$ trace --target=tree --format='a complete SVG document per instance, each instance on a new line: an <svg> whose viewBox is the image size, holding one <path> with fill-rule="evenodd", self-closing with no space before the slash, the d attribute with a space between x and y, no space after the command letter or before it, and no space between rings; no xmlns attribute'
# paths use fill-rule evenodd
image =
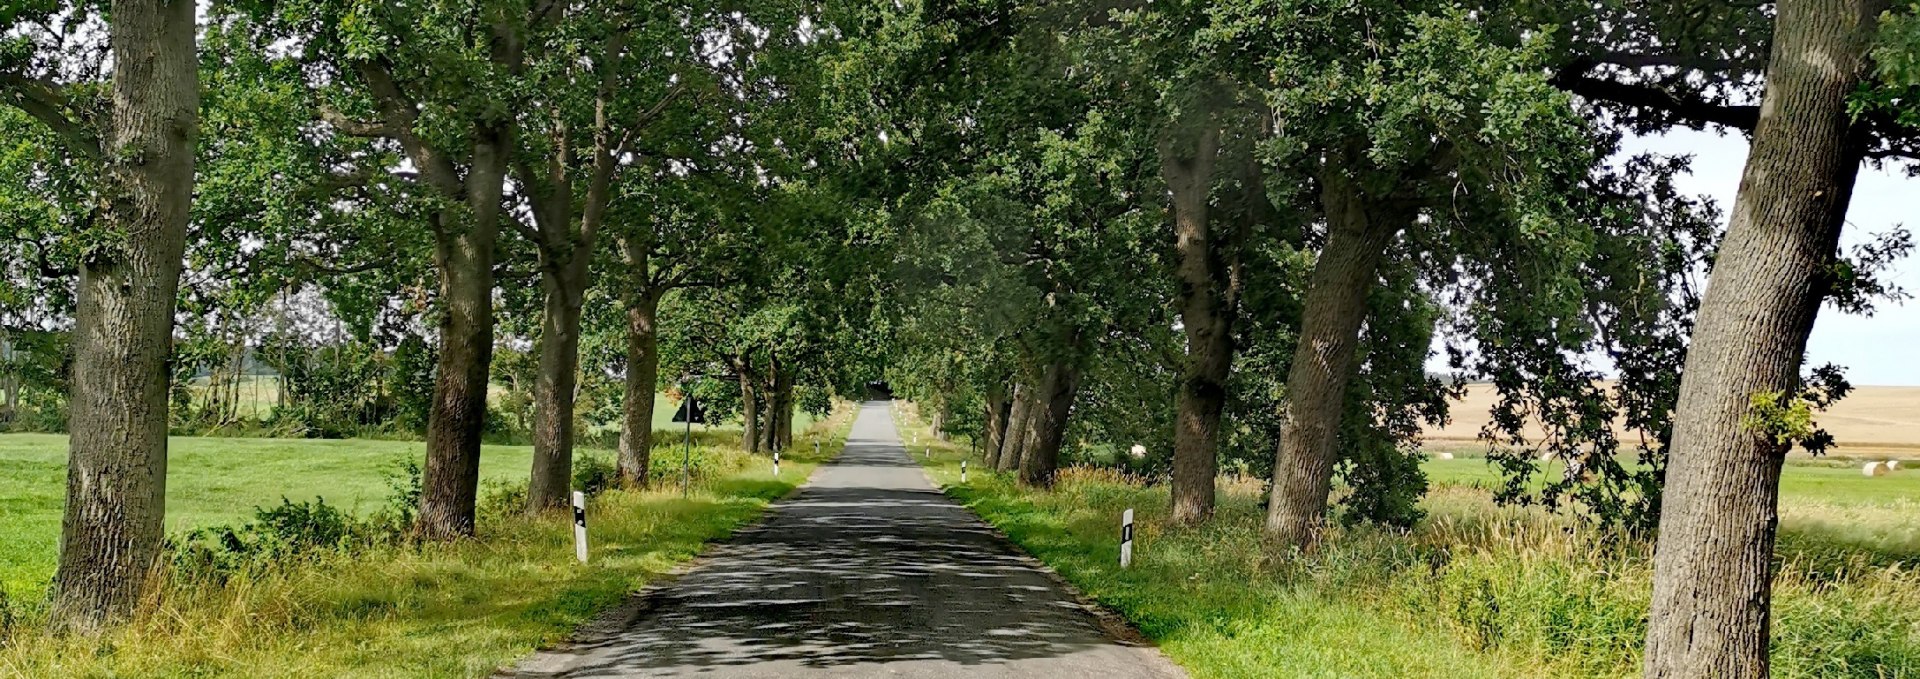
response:
<svg viewBox="0 0 1920 679"><path fill-rule="evenodd" d="M1849 100L1869 73L1869 53L1885 2L1874 0L1785 0L1779 3L1763 94L1740 191L1700 310L1680 387L1656 553L1645 662L1647 677L1767 677L1771 581L1781 464L1798 435L1765 418L1763 405L1790 406L1801 399L1800 365L1818 309L1830 292L1840 232L1869 135L1849 110Z"/></svg>
<svg viewBox="0 0 1920 679"><path fill-rule="evenodd" d="M639 17L644 6L562 8L555 29L537 36L540 58L532 85L547 93L547 110L522 124L521 145L515 155L515 174L524 191L533 222L509 221L536 250L543 298L539 369L534 391L533 457L528 494L530 512L563 506L569 498L582 313L599 235L613 211L623 172L645 159L634 157L636 143L683 93L690 68L669 69L667 60L705 52L679 36L684 27L675 16ZM629 308L645 317L658 297L631 299ZM651 320L635 319L641 333L650 332ZM650 411L652 390L644 398Z"/></svg>
<svg viewBox="0 0 1920 679"><path fill-rule="evenodd" d="M1259 44L1285 66L1274 73L1273 113L1281 132L1270 144L1283 153L1278 167L1311 179L1325 233L1310 276L1281 409L1266 532L1279 543L1310 548L1324 522L1361 330L1388 319L1368 319L1368 301L1385 267L1397 261L1418 266L1425 276L1446 284L1458 260L1470 259L1490 243L1542 256L1528 270L1493 272L1559 298L1574 293L1572 273L1588 229L1570 216L1560 195L1595 162L1586 126L1574 116L1570 103L1539 76L1540 44L1504 47L1494 42L1481 18L1457 10L1362 3L1310 21L1257 15L1223 15L1225 20L1254 20L1275 26L1272 40ZM1342 29L1358 21L1372 30Z"/></svg>
<svg viewBox="0 0 1920 679"><path fill-rule="evenodd" d="M565 3L512 0L478 0L470 7L344 4L321 0L305 0L254 8L280 29L272 38L297 38L303 50L298 59L326 72L320 115L334 134L380 140L397 146L412 166L406 172L382 171L417 181L433 241L433 261L440 278L436 295L439 349L417 533L427 539L447 539L473 535L480 449L494 336L493 300L497 242L524 85L527 40L558 19Z"/></svg>
<svg viewBox="0 0 1920 679"><path fill-rule="evenodd" d="M153 0L114 0L106 33L114 70L104 93L95 89L97 82L60 82L59 56L31 53L37 39L51 39L56 47L102 20L90 7L57 2L7 13L6 25L36 24L45 28L14 33L9 46L28 49L27 63L0 63L0 83L8 102L61 135L68 151L98 166L96 220L77 234L81 239L75 322L75 359L67 497L53 607L55 626L90 633L129 613L147 588L161 547L167 467L167 365L193 185L199 101L194 4ZM22 51L10 48L8 62Z"/></svg>

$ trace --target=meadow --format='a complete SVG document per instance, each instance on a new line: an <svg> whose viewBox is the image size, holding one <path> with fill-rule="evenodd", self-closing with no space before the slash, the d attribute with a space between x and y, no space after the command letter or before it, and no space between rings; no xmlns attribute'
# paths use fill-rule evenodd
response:
<svg viewBox="0 0 1920 679"><path fill-rule="evenodd" d="M477 677L566 635L581 623L698 553L704 544L729 534L796 487L842 446L852 410L844 408L832 418L810 424L775 478L762 457L741 452L734 430L694 428L694 486L683 495L671 478L648 490L607 490L590 502L592 561L585 567L574 562L571 525L563 513L528 517L520 504L531 453L523 446L488 446L483 450L481 517L478 539L442 544L393 543L317 549L206 578L175 573L132 622L100 641L41 636L42 601L56 557L63 489L65 442L59 435L0 434L0 574L11 602L0 619L0 676L300 676ZM403 479L402 462L422 455L421 443L392 441L177 438L171 441L167 525L173 536L193 528L239 524L255 516L255 508L319 498L361 517L383 510ZM679 467L682 440L677 430L661 434L655 453L655 478ZM609 462L613 451L587 449L576 455Z"/></svg>
<svg viewBox="0 0 1920 679"><path fill-rule="evenodd" d="M1407 533L1335 526L1321 548L1305 556L1276 550L1261 539L1261 482L1247 478L1225 482L1218 517L1200 528L1178 527L1167 522L1168 490L1108 470L1066 469L1051 493L1022 488L1009 476L972 469L964 484L957 469L967 447L933 442L919 423L910 423L933 448L928 471L945 489L1096 600L1125 616L1197 679L1277 677L1560 677L1637 676L1650 586L1650 551L1644 543L1605 540L1563 516L1493 505L1488 488L1496 476L1483 459L1459 457L1425 463L1434 487L1423 503L1429 517ZM1794 460L1785 470L1772 655L1774 677L1920 677L1920 501L1920 469L1867 479L1852 462ZM1137 512L1135 562L1128 570L1117 566L1119 519L1126 508Z"/></svg>

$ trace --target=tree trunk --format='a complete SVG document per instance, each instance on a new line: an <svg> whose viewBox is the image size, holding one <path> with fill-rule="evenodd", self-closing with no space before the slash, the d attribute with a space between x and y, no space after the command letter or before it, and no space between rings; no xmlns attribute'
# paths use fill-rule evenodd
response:
<svg viewBox="0 0 1920 679"><path fill-rule="evenodd" d="M1034 387L1019 382L1015 387L1005 437L1002 448L994 466L996 470L1007 471L1019 469L1023 450L1029 430L1030 415L1033 409Z"/></svg>
<svg viewBox="0 0 1920 679"><path fill-rule="evenodd" d="M480 131L467 177L465 215L454 209L441 212L434 257L441 275L440 300L443 307L440 322L441 346L427 437L427 454L420 511L415 530L424 539L441 540L473 536L482 434L487 410L488 381L493 338L492 289L494 252L506 164L505 132L489 128Z"/></svg>
<svg viewBox="0 0 1920 679"><path fill-rule="evenodd" d="M778 449L786 450L791 447L793 434L795 410L794 387L794 378L790 371L783 373L779 376L777 393L779 406L776 411L778 420L776 429L777 434Z"/></svg>
<svg viewBox="0 0 1920 679"><path fill-rule="evenodd" d="M653 443L653 423L659 359L657 319L658 297L649 290L629 295L627 301L627 370L624 384L623 425L619 445L619 471L623 485L638 488L649 484L650 456Z"/></svg>
<svg viewBox="0 0 1920 679"><path fill-rule="evenodd" d="M1005 438L1007 422L1011 405L1003 386L994 385L989 387L985 405L985 430L983 440L983 453L985 465L991 469L996 462L999 452Z"/></svg>
<svg viewBox="0 0 1920 679"><path fill-rule="evenodd" d="M1227 244L1211 229L1209 207L1213 170L1218 156L1219 130L1207 119L1183 135L1169 135L1160 144L1161 171L1171 196L1178 263L1176 301L1187 341L1185 366L1177 392L1171 494L1173 520L1189 523L1205 520L1214 511L1220 422L1226 401L1226 383L1233 355L1232 326L1234 319L1227 267L1222 253Z"/></svg>
<svg viewBox="0 0 1920 679"><path fill-rule="evenodd" d="M570 500L571 472L575 434L575 403L577 390L581 317L587 277L584 262L564 262L542 267L542 282L546 292L540 350L539 374L534 389L533 457L528 490L528 511L535 512L567 506Z"/></svg>
<svg viewBox="0 0 1920 679"><path fill-rule="evenodd" d="M4 410L0 410L0 424L10 424L17 419L19 401L20 385L15 357L16 353L12 339L11 330L0 324L0 394L3 394L3 404Z"/></svg>
<svg viewBox="0 0 1920 679"><path fill-rule="evenodd" d="M1057 471L1059 454L1071 408L1077 395L1079 372L1077 368L1057 362L1048 367L1032 406L1030 431L1020 462L1021 482L1032 487L1050 487Z"/></svg>
<svg viewBox="0 0 1920 679"><path fill-rule="evenodd" d="M1770 602L1779 477L1788 446L1745 426L1753 396L1796 390L1807 340L1829 285L1829 274L1861 160L1862 134L1851 126L1847 101L1865 74L1877 17L1888 4L1874 0L1783 0L1779 5L1765 91L1738 197L1700 311L1683 373L1662 505L1644 667L1646 677L1760 678L1768 676Z"/></svg>
<svg viewBox="0 0 1920 679"><path fill-rule="evenodd" d="M756 379L749 368L746 361L743 357L736 363L743 410L743 427L742 446L748 453L757 453L761 451L762 442L759 425L760 419Z"/></svg>
<svg viewBox="0 0 1920 679"><path fill-rule="evenodd" d="M1368 294L1375 285L1377 267L1394 235L1412 219L1389 210L1380 210L1341 167L1329 167L1321 176L1323 206L1329 229L1328 239L1316 263L1305 299L1299 342L1291 366L1281 416L1281 440L1278 446L1265 532L1281 544L1310 548L1317 537L1325 514L1336 453L1337 436L1360 329L1366 316Z"/></svg>
<svg viewBox="0 0 1920 679"><path fill-rule="evenodd" d="M167 467L168 363L194 176L198 91L194 3L151 0L115 0L111 5L112 97L102 141L106 159L101 178L102 247L82 258L75 319L68 483L51 619L56 628L91 634L128 614L148 589L162 542Z"/></svg>

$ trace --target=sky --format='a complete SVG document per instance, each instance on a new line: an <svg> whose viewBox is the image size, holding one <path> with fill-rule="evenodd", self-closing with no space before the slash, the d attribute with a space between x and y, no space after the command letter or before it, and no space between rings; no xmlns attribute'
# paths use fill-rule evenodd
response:
<svg viewBox="0 0 1920 679"><path fill-rule="evenodd" d="M1808 365L1836 364L1845 368L1849 381L1856 386L1920 386L1920 299L1903 301L1877 301L1873 317L1841 313L1829 305L1822 308L1808 346ZM1725 215L1730 215L1748 150L1747 138L1741 133L1726 134L1680 129L1662 135L1632 138L1623 142L1622 157L1646 152L1692 156L1691 174L1675 178L1678 189L1687 193L1712 197ZM1842 239L1843 252L1901 224L1920 232L1920 178L1907 178L1897 166L1879 170L1865 164L1858 179ZM1920 257L1909 257L1896 262L1886 274L1887 283L1920 297ZM1444 348L1447 336L1436 336L1427 365L1430 373L1449 374ZM1605 356L1593 356L1596 365L1608 372Z"/></svg>
<svg viewBox="0 0 1920 679"><path fill-rule="evenodd" d="M1901 302L1878 302L1873 317L1844 314L1829 306L1822 308L1808 346L1809 365L1833 363L1846 367L1849 380L1855 385L1920 386L1920 299ZM1749 146L1746 137L1738 133L1722 135L1709 131L1680 130L1663 135L1629 140L1623 150L1628 153L1652 152L1693 155L1692 174L1677 184L1683 191L1714 197L1726 214L1730 214ZM1878 170L1869 165L1862 167L1843 234L1843 250L1902 224L1920 230L1920 179L1906 177L1897 166ZM1920 295L1920 258L1910 256L1895 263L1887 279L1910 294Z"/></svg>

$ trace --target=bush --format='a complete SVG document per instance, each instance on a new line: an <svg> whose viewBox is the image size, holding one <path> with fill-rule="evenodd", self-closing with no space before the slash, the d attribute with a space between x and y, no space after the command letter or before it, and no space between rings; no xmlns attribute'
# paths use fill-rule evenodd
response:
<svg viewBox="0 0 1920 679"><path fill-rule="evenodd" d="M265 571L322 554L374 543L387 536L379 533L373 524L361 522L321 499L294 503L283 497L280 505L270 508L256 508L254 521L237 526L221 526L197 529L169 540L172 566L176 574L189 580L204 579L222 580L236 573Z"/></svg>
<svg viewBox="0 0 1920 679"><path fill-rule="evenodd" d="M495 479L483 482L476 508L479 521L483 524L491 524L524 513L527 506L527 483L523 481L507 481Z"/></svg>
<svg viewBox="0 0 1920 679"><path fill-rule="evenodd" d="M572 487L591 496L595 495L617 484L618 478L618 470L614 463L602 457L580 454L575 456L572 472Z"/></svg>
<svg viewBox="0 0 1920 679"><path fill-rule="evenodd" d="M396 535L403 534L410 530L424 492L423 473L420 463L410 456L403 456L384 473L384 480L389 492L384 506L373 514L371 521L382 532Z"/></svg>

